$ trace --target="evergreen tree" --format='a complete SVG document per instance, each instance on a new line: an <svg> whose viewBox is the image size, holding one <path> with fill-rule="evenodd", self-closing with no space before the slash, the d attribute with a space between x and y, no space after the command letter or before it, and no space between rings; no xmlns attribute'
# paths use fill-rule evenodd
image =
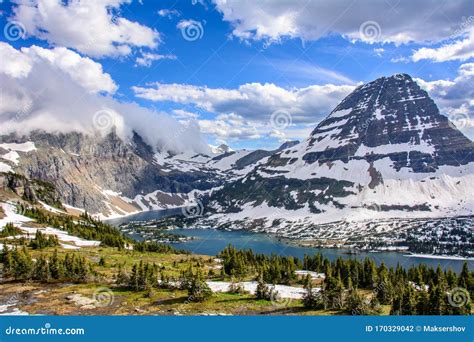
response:
<svg viewBox="0 0 474 342"><path fill-rule="evenodd" d="M430 306L429 308L430 303L429 298L430 300L429 294L426 290L422 288L422 290L417 292L416 314L419 315L428 315L430 312Z"/></svg>
<svg viewBox="0 0 474 342"><path fill-rule="evenodd" d="M42 282L47 282L50 280L51 276L47 259L44 256L40 256L36 261L34 266L33 275L33 279Z"/></svg>
<svg viewBox="0 0 474 342"><path fill-rule="evenodd" d="M363 298L356 289L352 288L351 287L348 294L346 299L345 310L352 315L364 315L368 314L368 307Z"/></svg>
<svg viewBox="0 0 474 342"><path fill-rule="evenodd" d="M14 261L13 272L13 276L17 279L28 279L31 277L33 268L34 265L30 255L25 247L20 250L14 249L12 256Z"/></svg>
<svg viewBox="0 0 474 342"><path fill-rule="evenodd" d="M119 265L119 268L116 277L116 285L120 286L120 287L129 285L130 280L127 274L123 269L122 265Z"/></svg>
<svg viewBox="0 0 474 342"><path fill-rule="evenodd" d="M207 284L204 279L201 272L199 270L195 273L191 273L192 276L189 282L188 295L188 300L195 302L202 302L212 296L212 292Z"/></svg>
<svg viewBox="0 0 474 342"><path fill-rule="evenodd" d="M54 250L54 251L49 260L49 270L51 277L52 278L58 280L63 278L64 276L64 266L63 262L60 261L57 250Z"/></svg>
<svg viewBox="0 0 474 342"><path fill-rule="evenodd" d="M270 290L269 286L265 283L263 279L263 275L259 275L258 280L258 282L255 294L257 299L263 299L268 300L269 296Z"/></svg>
<svg viewBox="0 0 474 342"><path fill-rule="evenodd" d="M434 315L442 315L445 311L445 293L441 285L434 285L434 283L430 283L429 294L429 314Z"/></svg>
<svg viewBox="0 0 474 342"><path fill-rule="evenodd" d="M402 297L401 310L401 314L404 315L412 315L416 313L416 306L417 306L415 294L412 285L408 284L406 287Z"/></svg>
<svg viewBox="0 0 474 342"><path fill-rule="evenodd" d="M317 293L313 287L312 281L310 276L308 274L305 280L305 285L304 287L306 291L304 295L302 300L305 308L312 309L319 309L323 307L323 302L322 304L321 296Z"/></svg>
<svg viewBox="0 0 474 342"><path fill-rule="evenodd" d="M344 305L344 290L341 282L340 277L329 276L325 278L324 284L321 292L325 309L329 308L334 309L342 309Z"/></svg>

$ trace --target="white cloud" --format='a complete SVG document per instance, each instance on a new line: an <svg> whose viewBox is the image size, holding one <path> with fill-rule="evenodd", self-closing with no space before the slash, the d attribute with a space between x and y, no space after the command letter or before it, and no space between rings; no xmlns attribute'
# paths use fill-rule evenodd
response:
<svg viewBox="0 0 474 342"><path fill-rule="evenodd" d="M0 64L0 73L3 73L11 77L17 78L26 77L29 73L31 69L31 62L29 57L23 54L12 47L8 44L0 42L0 59L3 61Z"/></svg>
<svg viewBox="0 0 474 342"><path fill-rule="evenodd" d="M315 85L303 88L297 88L285 89L270 83L263 84L257 83L249 83L241 85L236 89L212 88L181 84L161 84L157 83L146 87L133 87L136 96L158 102L171 102L183 105L193 105L200 111L215 113L215 118L197 119L202 132L217 138L228 141L251 140L266 138L275 138L281 141L306 138L311 130L324 117L347 95L354 89L355 85ZM272 124L272 113L283 113L290 125L280 128ZM182 115L180 119L187 120L185 116L191 113L184 111L174 112Z"/></svg>
<svg viewBox="0 0 474 342"><path fill-rule="evenodd" d="M114 82L109 74L103 72L102 65L94 61L87 57L82 57L75 52L63 47L59 47L51 49L47 49L36 46L21 49L24 55L30 56L33 60L38 59L48 62L51 66L60 70L67 74L76 82L82 86L88 91L93 93L104 92L113 94L118 87Z"/></svg>
<svg viewBox="0 0 474 342"><path fill-rule="evenodd" d="M180 12L175 9L162 9L157 12L159 16L163 17L172 18L173 16L177 16L178 17L181 15Z"/></svg>
<svg viewBox="0 0 474 342"><path fill-rule="evenodd" d="M127 55L131 53L133 47L139 47L156 48L159 41L159 33L148 27L121 17L119 11L121 6L129 4L132 0L106 0L96 1L92 0L63 2L59 0L16 0L13 19L20 22L25 26L27 35L31 35L47 41L54 45L73 48L80 52L94 57L115 56Z"/></svg>
<svg viewBox="0 0 474 342"><path fill-rule="evenodd" d="M235 114L222 114L211 120L203 119L205 120L199 120L199 125L203 134L208 134L221 139L230 140L246 140L248 139L253 140L261 138L262 136L258 129L256 124L250 122Z"/></svg>
<svg viewBox="0 0 474 342"><path fill-rule="evenodd" d="M390 62L395 63L406 63L410 62L410 59L406 57L402 56L397 56L399 57L394 57L390 59Z"/></svg>
<svg viewBox="0 0 474 342"><path fill-rule="evenodd" d="M431 60L435 62L442 62L456 60L465 61L473 57L474 57L474 28L470 30L469 35L464 38L465 39L444 44L437 48L430 48L424 47L419 49L415 51L411 58L416 62L420 60L427 59Z"/></svg>
<svg viewBox="0 0 474 342"><path fill-rule="evenodd" d="M0 55L3 61L0 66L0 72L14 78L24 78L28 76L34 66L48 64L53 70L57 70L64 73L85 90L91 93L105 92L106 93L115 93L117 86L109 74L103 72L102 65L86 57L82 57L75 52L62 47L47 49L40 47L34 45L28 48L15 49L7 43L0 42Z"/></svg>
<svg viewBox="0 0 474 342"><path fill-rule="evenodd" d="M135 66L139 66L150 67L154 61L156 61L166 59L174 60L178 58L174 55L170 54L165 55L161 54L157 54L146 52L145 52L140 55L142 56L137 57L135 61Z"/></svg>
<svg viewBox="0 0 474 342"><path fill-rule="evenodd" d="M0 43L0 54L3 58L0 70L1 97L0 106L0 134L15 132L19 134L26 134L37 129L52 132L68 132L77 131L89 134L104 134L110 132L114 126L121 138L128 139L135 130L152 146L177 152L182 151L207 152L209 147L203 140L196 122L191 121L183 125L167 114L149 110L134 103L124 103L102 94L115 88L108 74L103 73L101 65L64 48L46 49L34 46L17 50L5 43ZM21 72L10 72L10 65L22 59Z"/></svg>
<svg viewBox="0 0 474 342"><path fill-rule="evenodd" d="M158 102L169 101L181 104L191 104L210 112L221 114L235 114L248 120L257 121L269 124L271 114L276 111L284 111L290 114L294 123L315 123L325 116L348 94L356 87L352 85L335 85L331 84L321 85L314 85L302 88L285 89L270 83L250 83L244 84L235 89L201 87L192 85L174 84L162 84L158 83L148 87L133 87L136 96Z"/></svg>
<svg viewBox="0 0 474 342"><path fill-rule="evenodd" d="M433 98L439 107L441 113L447 116L455 122L462 121L462 125L457 125L460 130L472 139L474 138L474 128L472 114L474 111L474 63L465 63L460 66L458 72L458 76L451 80L445 80L425 81L421 79L415 79L422 88L426 89Z"/></svg>
<svg viewBox="0 0 474 342"><path fill-rule="evenodd" d="M223 15L224 20L230 22L233 28L232 34L242 39L249 39L277 41L284 37L299 38L306 40L315 40L332 33L339 33L351 39L373 42L394 42L398 44L414 41L419 42L429 42L440 41L449 37L456 32L461 34L459 28L463 19L472 7L472 0L459 0L447 2L441 2L437 0L418 0L393 2L379 1L357 1L335 0L329 2L300 0L286 1L259 1L258 3L238 0L213 0L217 8ZM366 33L371 36L361 35L359 31L364 23L374 23Z"/></svg>
<svg viewBox="0 0 474 342"><path fill-rule="evenodd" d="M197 119L199 116L199 114L180 109L176 109L172 111L173 113L173 117L177 118L178 119L190 120L191 119Z"/></svg>
<svg viewBox="0 0 474 342"><path fill-rule="evenodd" d="M383 57L382 56L385 51L383 48L375 48L374 51L375 55L379 57Z"/></svg>

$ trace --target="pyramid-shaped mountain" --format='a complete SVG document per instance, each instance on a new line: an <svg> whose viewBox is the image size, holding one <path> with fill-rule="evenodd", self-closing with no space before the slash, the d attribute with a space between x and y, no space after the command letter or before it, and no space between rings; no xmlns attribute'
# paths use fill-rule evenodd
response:
<svg viewBox="0 0 474 342"><path fill-rule="evenodd" d="M474 189L474 143L462 134L445 116L441 115L435 103L429 96L408 74L398 74L390 77L383 77L359 87L344 99L313 131L308 139L296 145L274 154L270 158L241 179L212 194L206 201L215 214L211 216L225 222L250 220L262 226L264 230L278 230L281 222L302 222L318 224L338 221L396 217L430 217L472 215L474 203L471 195Z"/></svg>
<svg viewBox="0 0 474 342"><path fill-rule="evenodd" d="M373 161L389 156L397 170L408 166L415 172L432 172L442 165L460 166L474 161L473 143L454 127L445 116L441 115L435 103L408 74L398 74L391 77L383 77L358 88L343 100L326 119L321 122L312 133L308 145L311 151L303 157L308 163L355 159L362 159Z"/></svg>

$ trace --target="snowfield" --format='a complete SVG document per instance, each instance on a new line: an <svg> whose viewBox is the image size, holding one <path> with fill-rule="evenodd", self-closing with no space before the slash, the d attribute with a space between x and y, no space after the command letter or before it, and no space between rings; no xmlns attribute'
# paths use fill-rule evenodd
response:
<svg viewBox="0 0 474 342"><path fill-rule="evenodd" d="M6 217L0 220L0 232L7 223L12 223L24 232L25 232L25 237L32 239L38 230L47 235L55 235L58 239L63 247L67 249L78 249L82 247L91 247L100 245L100 241L88 240L73 236L62 230L50 227L40 228L27 227L25 224L32 221L30 218L16 213L15 210L15 206L11 203L1 203L2 207ZM0 248L3 249L3 244Z"/></svg>
<svg viewBox="0 0 474 342"><path fill-rule="evenodd" d="M306 292L304 288L288 286L284 285L272 285L268 284L269 286L274 288L278 293L281 298L299 299L303 298L304 294ZM208 285L213 292L227 292L232 282L218 281L206 281ZM241 282L241 283L245 290L252 294L255 294L257 288L258 282L254 281L248 281L246 282ZM318 288L314 290L319 290Z"/></svg>

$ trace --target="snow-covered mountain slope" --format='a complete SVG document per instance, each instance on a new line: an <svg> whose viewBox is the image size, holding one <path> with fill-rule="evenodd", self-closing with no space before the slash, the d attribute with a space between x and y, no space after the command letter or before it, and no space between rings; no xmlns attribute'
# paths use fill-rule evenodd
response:
<svg viewBox="0 0 474 342"><path fill-rule="evenodd" d="M258 151L242 150L233 151L229 149L217 155L208 155L192 153L173 154L167 151L158 151L145 143L137 133L131 141L123 141L113 132L106 136L90 136L79 133L53 134L36 131L27 136L8 135L0 137L0 172L15 172L30 178L46 180L54 184L59 191L62 200L65 204L74 208L84 209L103 218L109 218L136 213L141 211L174 208L188 205L194 201L196 194L202 194L240 177L275 151L262 153Z"/></svg>
<svg viewBox="0 0 474 342"><path fill-rule="evenodd" d="M204 220L213 220L213 224L229 226L232 222L246 222L245 227L257 227L271 230L294 226L298 222L306 222L305 226L341 221L357 221L405 217L411 218L473 215L474 206L474 144L440 113L434 101L407 74L399 74L389 77L383 77L359 87L348 96L319 124L305 141L274 154L243 177L215 192L204 200L213 216Z"/></svg>
<svg viewBox="0 0 474 342"><path fill-rule="evenodd" d="M212 153L216 155L222 154L225 153L235 151L227 145L225 144L221 144L218 146L209 145Z"/></svg>

